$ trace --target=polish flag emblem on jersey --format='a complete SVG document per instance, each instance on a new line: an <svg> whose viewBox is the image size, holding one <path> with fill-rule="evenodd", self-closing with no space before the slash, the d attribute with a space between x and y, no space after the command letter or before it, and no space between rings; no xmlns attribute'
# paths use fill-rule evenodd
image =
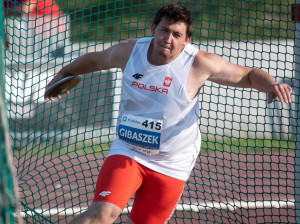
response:
<svg viewBox="0 0 300 224"><path fill-rule="evenodd" d="M170 87L172 82L172 79L174 78L169 77L165 77L165 79L163 85L163 86L168 87Z"/></svg>

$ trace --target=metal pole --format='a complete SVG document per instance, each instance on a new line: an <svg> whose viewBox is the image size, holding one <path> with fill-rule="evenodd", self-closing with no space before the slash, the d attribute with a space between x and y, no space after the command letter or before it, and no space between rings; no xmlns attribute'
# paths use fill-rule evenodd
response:
<svg viewBox="0 0 300 224"><path fill-rule="evenodd" d="M299 85L300 77L300 21L296 18L300 16L296 11L300 11L300 10L297 10L297 5L300 4L300 0L296 0L295 5L295 9L294 7L295 13L294 17L295 19L295 34L294 51L295 59L294 57L295 67L295 83L296 87L294 88L296 111L296 124L295 143L295 207L296 223L300 223L300 125L299 127L300 119L300 112L298 108L298 106L300 102Z"/></svg>

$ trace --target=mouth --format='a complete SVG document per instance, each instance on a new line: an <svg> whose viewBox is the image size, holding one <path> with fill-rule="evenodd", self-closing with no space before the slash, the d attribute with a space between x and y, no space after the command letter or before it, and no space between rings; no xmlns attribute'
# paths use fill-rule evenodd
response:
<svg viewBox="0 0 300 224"><path fill-rule="evenodd" d="M168 46L166 46L162 45L161 48L165 50L169 50L170 52L171 48Z"/></svg>
<svg viewBox="0 0 300 224"><path fill-rule="evenodd" d="M168 44L162 43L161 42L160 47L167 49L171 49L171 46Z"/></svg>

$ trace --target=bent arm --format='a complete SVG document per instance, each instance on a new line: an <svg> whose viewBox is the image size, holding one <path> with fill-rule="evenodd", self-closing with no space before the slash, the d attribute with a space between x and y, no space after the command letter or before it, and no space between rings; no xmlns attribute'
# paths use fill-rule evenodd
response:
<svg viewBox="0 0 300 224"><path fill-rule="evenodd" d="M292 89L288 84L282 83L277 83L273 77L268 73L261 69L255 68L251 68L233 64L226 61L217 55L206 53L204 58L200 56L199 65L202 65L207 73L207 79L218 84L242 88L253 88L259 91L268 93L268 103L271 103L277 96L281 102L291 103L291 99Z"/></svg>
<svg viewBox="0 0 300 224"><path fill-rule="evenodd" d="M277 83L273 77L268 73L261 69L253 68L255 69L252 69L247 73L245 75L249 81L249 88L254 88L262 92L268 93L268 103L272 103L277 96L278 98L281 102L290 103L291 103L291 99L292 89L288 84L284 83Z"/></svg>
<svg viewBox="0 0 300 224"><path fill-rule="evenodd" d="M99 52L91 52L79 57L73 61L69 64L63 67L47 86L51 85L55 82L65 77L72 75L80 75L102 70L106 70L112 68L120 68L124 70L131 53L136 41L134 40L129 40L117 44L103 51Z"/></svg>
<svg viewBox="0 0 300 224"><path fill-rule="evenodd" d="M60 71L60 73L69 74L80 75L84 74L98 71L102 70L106 70L112 68L114 66L110 58L112 57L111 55L112 50L111 48L107 49L107 50L99 52L94 52L88 53L79 57L73 61L69 64L63 67ZM117 65L115 67L119 67Z"/></svg>
<svg viewBox="0 0 300 224"><path fill-rule="evenodd" d="M63 67L54 77L49 83L46 88L56 82L68 76L75 75L80 75L102 70L106 70L112 68L120 68L124 70L137 40L128 40L119 43L103 51L99 52L91 52L79 57L73 61L69 64ZM60 99L60 95L56 96ZM49 99L53 101L53 98Z"/></svg>
<svg viewBox="0 0 300 224"><path fill-rule="evenodd" d="M102 70L106 70L112 68L120 68L124 70L133 48L137 40L127 40L129 41L124 41L117 44L103 51L97 52L91 52L79 57L64 67L60 71L61 73L74 74L79 75Z"/></svg>

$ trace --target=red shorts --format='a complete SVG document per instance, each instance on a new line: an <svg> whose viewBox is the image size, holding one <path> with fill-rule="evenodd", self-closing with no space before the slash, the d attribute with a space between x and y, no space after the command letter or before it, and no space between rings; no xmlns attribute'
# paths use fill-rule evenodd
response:
<svg viewBox="0 0 300 224"><path fill-rule="evenodd" d="M113 155L106 159L100 171L97 182L94 201L105 201L115 204L123 210L129 200L133 195L136 192L133 206L130 215L131 220L136 224L157 224L167 222L171 216L181 196L185 183L185 181L166 176L150 169L140 164L134 160L128 157L120 155Z"/></svg>

